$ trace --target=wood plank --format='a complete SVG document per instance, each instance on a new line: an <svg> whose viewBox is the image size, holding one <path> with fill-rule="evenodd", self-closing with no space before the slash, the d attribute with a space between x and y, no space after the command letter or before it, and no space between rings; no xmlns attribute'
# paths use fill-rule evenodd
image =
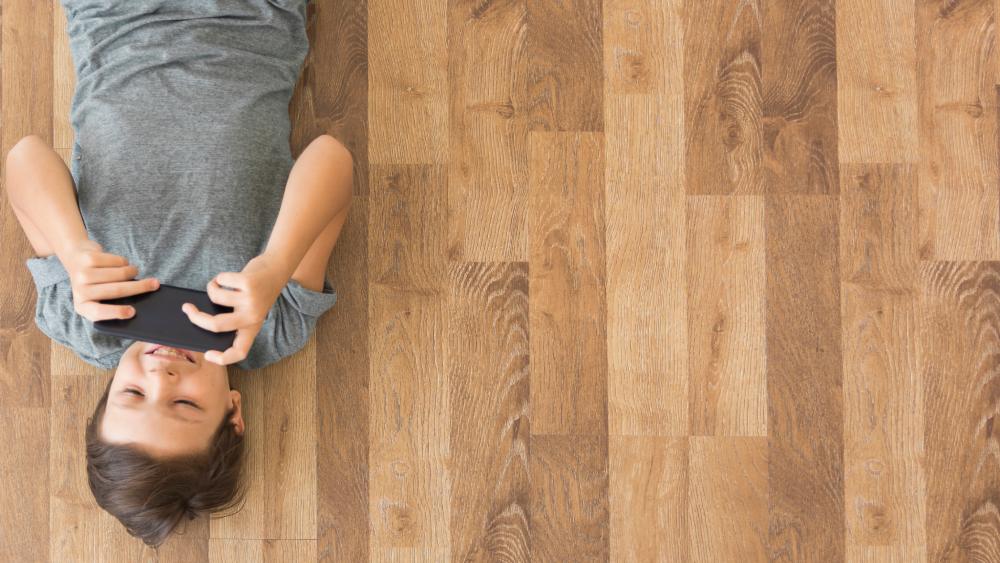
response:
<svg viewBox="0 0 1000 563"><path fill-rule="evenodd" d="M369 421L369 472L370 558L376 560L400 559L435 561L447 560L451 553L449 524L450 520L451 475L449 469L449 395L443 355L444 332L442 299L439 294L374 284L370 289L370 340L372 365L369 387L370 406Z"/></svg>
<svg viewBox="0 0 1000 563"><path fill-rule="evenodd" d="M528 30L526 23L527 5L525 0L486 4L473 0L451 0L448 10L449 50L448 55L450 168L448 181L449 221L448 256L454 260L507 261L526 261L528 253L526 217L528 138L527 83L525 55Z"/></svg>
<svg viewBox="0 0 1000 563"><path fill-rule="evenodd" d="M790 0L781 2L769 1L762 3L763 30L761 40L763 131L763 177L767 193L803 193L836 194L839 188L837 126L836 22L834 0Z"/></svg>
<svg viewBox="0 0 1000 563"><path fill-rule="evenodd" d="M0 513L0 561L48 561L50 556L49 543L49 489L48 472L38 469L47 467L49 455L48 430L48 409L43 407L20 407L5 405L0 410L0 438L6 446L6 452L0 459L0 475L5 476L0 483L0 502L10 508Z"/></svg>
<svg viewBox="0 0 1000 563"><path fill-rule="evenodd" d="M538 132L531 135L529 227L531 244L530 277L530 330L532 429L533 434L570 434L607 436L607 361L605 311L605 282L603 180L603 135L599 133L556 133Z"/></svg>
<svg viewBox="0 0 1000 563"><path fill-rule="evenodd" d="M317 525L318 551L324 561L365 561L369 559L368 498L369 355L368 340L368 197L355 196L346 222L328 265L328 275L338 294L336 305L318 320L316 329L317 417Z"/></svg>
<svg viewBox="0 0 1000 563"><path fill-rule="evenodd" d="M369 182L368 149L368 4L367 0L353 2L308 2L307 8L306 30L310 46L289 106L289 114L292 124L290 143L293 155L297 156L318 135L328 133L338 139L354 154L354 194L367 195Z"/></svg>
<svg viewBox="0 0 1000 563"><path fill-rule="evenodd" d="M763 194L762 169L763 122L761 60L762 9L760 0L734 2L727 0L686 0L683 15L685 156L685 175L688 194Z"/></svg>
<svg viewBox="0 0 1000 563"><path fill-rule="evenodd" d="M683 153L683 92L671 86L682 81L680 1L616 0L605 4L605 65L609 74L605 94L606 120L605 197L609 431L617 435L685 435L687 431L687 346Z"/></svg>
<svg viewBox="0 0 1000 563"><path fill-rule="evenodd" d="M912 164L843 164L840 215L844 364L844 447L847 559L871 561L913 561L926 559L925 510L925 485L923 467L923 411L922 388L916 364L915 285L918 261L916 246L916 167Z"/></svg>
<svg viewBox="0 0 1000 563"><path fill-rule="evenodd" d="M927 561L966 561L994 559L1000 555L1000 504L996 492L1000 486L1000 464L996 452L995 420L1000 409L1000 374L997 369L997 352L1000 348L1000 263L948 262L922 263L918 304L919 326L918 353L926 413L924 431L927 486Z"/></svg>
<svg viewBox="0 0 1000 563"><path fill-rule="evenodd" d="M52 92L52 146L56 149L72 149L75 136L70 119L70 113L76 82L74 63L70 49L69 38L67 32L67 17L61 0L52 0L53 9L52 14L53 65Z"/></svg>
<svg viewBox="0 0 1000 563"><path fill-rule="evenodd" d="M1000 260L1000 179L998 175L997 120L997 92L998 70L987 54L995 51L995 11L991 1L941 3L922 1L917 3L916 24L919 149L919 246L921 259L956 260Z"/></svg>
<svg viewBox="0 0 1000 563"><path fill-rule="evenodd" d="M766 338L765 323L765 208L763 196L688 196L687 201L687 250L688 331L690 371L690 432L694 435L767 436Z"/></svg>
<svg viewBox="0 0 1000 563"><path fill-rule="evenodd" d="M368 68L369 164L442 163L449 161L448 147L447 2L412 2L404 0L374 1L368 5Z"/></svg>
<svg viewBox="0 0 1000 563"><path fill-rule="evenodd" d="M688 561L689 537L688 513L685 509L688 499L688 437L664 438L648 436L609 436L609 504L610 560L633 563L652 561Z"/></svg>
<svg viewBox="0 0 1000 563"><path fill-rule="evenodd" d="M838 254L838 198L819 195L767 196L765 213L767 274L766 298L768 415L768 454L770 557L782 561L840 561L844 558L843 420L841 332Z"/></svg>
<svg viewBox="0 0 1000 563"><path fill-rule="evenodd" d="M281 563L293 561L299 562L314 561L317 556L317 544L315 540L243 540L211 539L207 560L213 563Z"/></svg>
<svg viewBox="0 0 1000 563"><path fill-rule="evenodd" d="M838 0L836 14L836 34L848 40L837 41L836 50L838 100L839 156L841 162L915 162L918 158L915 14L915 3L890 0Z"/></svg>
<svg viewBox="0 0 1000 563"><path fill-rule="evenodd" d="M419 289L435 292L442 291L446 277L445 236L444 228L447 220L446 192L447 188L447 168L439 165L398 165L373 167L372 174L373 183L369 211L369 242L371 246L369 257L369 283L393 287Z"/></svg>
<svg viewBox="0 0 1000 563"><path fill-rule="evenodd" d="M528 97L529 127L531 131L603 131L602 4L600 0L569 0L564 2L528 2L527 15Z"/></svg>
<svg viewBox="0 0 1000 563"><path fill-rule="evenodd" d="M609 560L609 532L607 446L607 438L603 436L583 435L541 435L533 433L531 439L530 471L533 490L530 514L532 561L567 561L580 562Z"/></svg>
<svg viewBox="0 0 1000 563"><path fill-rule="evenodd" d="M233 367L229 385L241 393L246 429L245 438L247 442L246 476L248 480L245 503L240 511L228 517L212 520L210 538L215 539L315 539L317 531L316 424L316 343L313 335L299 352L252 373Z"/></svg>
<svg viewBox="0 0 1000 563"><path fill-rule="evenodd" d="M36 134L47 140L52 138L52 19L50 3L31 0L6 0L3 5L0 39L2 45L0 89L0 147L4 156L17 141L28 134ZM0 199L0 240L4 241L4 275L0 277L0 294L5 295L0 304L0 406L33 407L45 408L49 406L48 355L49 339L34 326L36 291L24 262L33 252L4 193Z"/></svg>
<svg viewBox="0 0 1000 563"><path fill-rule="evenodd" d="M466 263L456 265L451 269L448 312L447 366L451 409L451 464L461 472L461 478L454 481L451 493L451 559L455 561L492 561L499 560L528 561L530 557L530 539L528 527L530 493L528 455L529 449L528 266L524 263Z"/></svg>
<svg viewBox="0 0 1000 563"><path fill-rule="evenodd" d="M767 439L763 437L692 437L690 441L689 492L688 508L690 527L690 561L712 563L722 561L768 561L768 531L766 526L768 511L768 474Z"/></svg>

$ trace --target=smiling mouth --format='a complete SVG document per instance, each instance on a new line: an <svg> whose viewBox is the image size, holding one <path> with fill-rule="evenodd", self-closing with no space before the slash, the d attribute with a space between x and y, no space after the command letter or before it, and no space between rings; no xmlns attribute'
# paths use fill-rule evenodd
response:
<svg viewBox="0 0 1000 563"><path fill-rule="evenodd" d="M175 356L159 354L153 354L158 350L165 349L176 354L181 354L188 362L195 363L193 356L190 352L173 347L162 345L156 345L145 354L148 355L152 355L159 358L168 358L181 359Z"/></svg>

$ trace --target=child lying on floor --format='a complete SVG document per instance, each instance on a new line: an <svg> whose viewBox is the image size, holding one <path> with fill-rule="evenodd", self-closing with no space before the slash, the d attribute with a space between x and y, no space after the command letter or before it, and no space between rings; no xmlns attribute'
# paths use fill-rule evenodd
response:
<svg viewBox="0 0 1000 563"><path fill-rule="evenodd" d="M149 545L159 545L182 519L234 506L243 494L242 480L244 423L238 392L229 388L228 364L255 370L296 352L306 343L318 319L337 298L326 275L328 259L344 223L351 198L353 161L349 151L330 135L318 135L294 161L290 154L288 104L309 46L305 31L305 0L63 0L77 81L70 118L75 134L70 167L38 136L26 136L7 153L5 179L7 196L36 255L26 261L37 290L36 323L40 330L90 364L115 371L89 422L86 436L88 481L98 504ZM212 301L235 309L215 317L186 304L184 310L191 322L210 331L238 331L231 349L202 353L125 340L94 331L93 321L130 317L135 311L99 302L156 290L158 283L207 290Z"/></svg>

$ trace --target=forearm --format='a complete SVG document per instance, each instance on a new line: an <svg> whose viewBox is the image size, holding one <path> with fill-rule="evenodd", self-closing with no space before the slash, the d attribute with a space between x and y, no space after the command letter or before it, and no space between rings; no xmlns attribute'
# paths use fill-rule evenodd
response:
<svg viewBox="0 0 1000 563"><path fill-rule="evenodd" d="M38 227L53 250L63 264L67 264L70 250L89 238L77 204L73 181L69 171L59 155L40 139L34 138L20 142L7 156L5 172L5 186L11 205Z"/></svg>
<svg viewBox="0 0 1000 563"><path fill-rule="evenodd" d="M348 152L330 137L322 136L313 141L299 156L289 175L281 206L264 253L272 259L279 267L282 282L287 282L314 242L332 222L338 221L342 224L350 203L353 186L352 161Z"/></svg>

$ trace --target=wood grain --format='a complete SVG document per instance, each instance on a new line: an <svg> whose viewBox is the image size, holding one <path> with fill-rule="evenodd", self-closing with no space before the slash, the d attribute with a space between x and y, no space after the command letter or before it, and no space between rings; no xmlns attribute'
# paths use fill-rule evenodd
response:
<svg viewBox="0 0 1000 563"><path fill-rule="evenodd" d="M528 95L529 127L530 131L602 131L604 127L602 107L602 10L600 0L568 0L564 2L527 2L527 17Z"/></svg>
<svg viewBox="0 0 1000 563"><path fill-rule="evenodd" d="M311 337L300 351L251 374L233 367L230 385L241 393L246 427L245 439L247 443L246 473L248 485L245 503L236 513L211 521L211 539L316 539L317 488L316 379L316 337Z"/></svg>
<svg viewBox="0 0 1000 563"><path fill-rule="evenodd" d="M52 146L56 149L72 149L75 135L71 125L70 116L71 105L76 83L74 62L71 54L67 29L67 17L61 0L52 0L52 43L53 47L52 110Z"/></svg>
<svg viewBox="0 0 1000 563"><path fill-rule="evenodd" d="M922 386L916 364L916 278L918 263L916 248L916 170L913 164L843 164L842 173L840 234L842 290L845 506L847 559L878 561L926 560L925 505Z"/></svg>
<svg viewBox="0 0 1000 563"><path fill-rule="evenodd" d="M663 438L648 436L610 436L609 441L609 504L610 560L633 563L652 561L689 561L689 525L687 511L678 508L687 506L688 494L688 437Z"/></svg>
<svg viewBox="0 0 1000 563"><path fill-rule="evenodd" d="M50 3L31 0L4 0L0 28L0 69L0 113L2 120L0 143L4 156L17 141L29 134L36 134L45 139L52 139L52 17ZM30 274L23 263L32 253L32 249L20 226L4 192L0 206L0 238L4 245L0 291L4 298L0 300L0 406L49 408L48 364L48 338L34 326L36 295Z"/></svg>
<svg viewBox="0 0 1000 563"><path fill-rule="evenodd" d="M688 194L760 194L765 190L761 172L763 137L762 98L761 39L763 22L761 0L733 2L726 0L686 0L683 12L685 158L685 174Z"/></svg>
<svg viewBox="0 0 1000 563"><path fill-rule="evenodd" d="M605 4L605 65L611 71L605 92L606 121L605 164L605 215L609 430L612 434L678 436L687 434L687 313L685 283L685 244L682 92L670 85L682 80L681 26L678 16L680 1L616 0Z"/></svg>
<svg viewBox="0 0 1000 563"><path fill-rule="evenodd" d="M528 254L526 215L527 211L527 141L529 108L527 74L527 2L523 0L484 3L476 0L453 0L448 3L449 154L448 203L448 254L450 259L480 261L526 261Z"/></svg>
<svg viewBox="0 0 1000 563"><path fill-rule="evenodd" d="M1000 502L996 492L1000 486L1000 469L994 423L1000 411L1000 371L996 360L1000 342L1000 263L934 262L922 264L918 302L919 325L918 354L925 409L924 433L927 486L927 553L929 561L1000 561Z"/></svg>
<svg viewBox="0 0 1000 563"><path fill-rule="evenodd" d="M921 259L956 260L1000 260L1000 181L998 174L997 119L997 82L995 12L993 3L984 0L967 2L933 2L925 0L917 3L916 28L919 147L919 246Z"/></svg>
<svg viewBox="0 0 1000 563"><path fill-rule="evenodd" d="M805 193L836 194L839 188L837 126L836 20L833 0L764 1L762 10L763 26L761 44L763 131L763 176L766 193Z"/></svg>
<svg viewBox="0 0 1000 563"><path fill-rule="evenodd" d="M687 201L687 265L690 428L691 435L767 436L767 399L765 341L765 205L763 196L688 196Z"/></svg>
<svg viewBox="0 0 1000 563"><path fill-rule="evenodd" d="M529 469L530 429L529 418L528 265L524 263L465 263L451 268L448 307L447 367L451 416L450 452L452 466L464 468L453 481L451 492L451 560L456 561L528 561L531 551L529 520L531 491Z"/></svg>
<svg viewBox="0 0 1000 563"><path fill-rule="evenodd" d="M688 504L690 539L690 561L711 563L721 561L768 561L768 530L766 525L768 510L768 445L765 437L692 437L690 441L689 464L689 493Z"/></svg>
<svg viewBox="0 0 1000 563"><path fill-rule="evenodd" d="M208 562L213 563L282 563L292 561L311 561L316 560L317 545L315 540L240 540L214 539L210 541Z"/></svg>
<svg viewBox="0 0 1000 563"><path fill-rule="evenodd" d="M845 39L836 43L839 144L838 156L842 162L915 162L918 156L915 13L916 2L898 2L894 0L838 0L836 12L836 34Z"/></svg>
<svg viewBox="0 0 1000 563"><path fill-rule="evenodd" d="M335 306L317 322L316 332L317 484L317 548L320 561L363 561L368 559L369 538L368 485L369 371L370 367L368 309L368 199L363 197L354 197L349 215L330 260L327 274L338 295Z"/></svg>
<svg viewBox="0 0 1000 563"><path fill-rule="evenodd" d="M841 332L838 268L838 198L820 195L767 196L765 215L767 269L766 304L768 416L769 558L779 561L838 561L844 558L843 420Z"/></svg>
<svg viewBox="0 0 1000 563"><path fill-rule="evenodd" d="M540 434L606 435L607 354L604 316L605 280L603 184L603 139L600 133L540 133L532 133L529 178L531 192L529 222L531 236L530 285L530 343L532 363L531 403L538 406L533 415L532 432Z"/></svg>
<svg viewBox="0 0 1000 563"><path fill-rule="evenodd" d="M442 299L439 293L375 285L370 287L370 340L372 364L369 388L369 509L370 521L370 558L375 560L400 559L443 561L450 556L449 538L451 475L445 466L449 459L449 395L443 355L444 328Z"/></svg>
<svg viewBox="0 0 1000 563"><path fill-rule="evenodd" d="M532 434L531 443L530 470L533 490L530 518L532 534L532 561L605 561L609 560L607 443L604 437L580 435L544 435Z"/></svg>
<svg viewBox="0 0 1000 563"><path fill-rule="evenodd" d="M368 5L368 95L369 137L368 154L369 164L444 163L449 159L448 145L447 2L412 2L405 0L374 1Z"/></svg>

